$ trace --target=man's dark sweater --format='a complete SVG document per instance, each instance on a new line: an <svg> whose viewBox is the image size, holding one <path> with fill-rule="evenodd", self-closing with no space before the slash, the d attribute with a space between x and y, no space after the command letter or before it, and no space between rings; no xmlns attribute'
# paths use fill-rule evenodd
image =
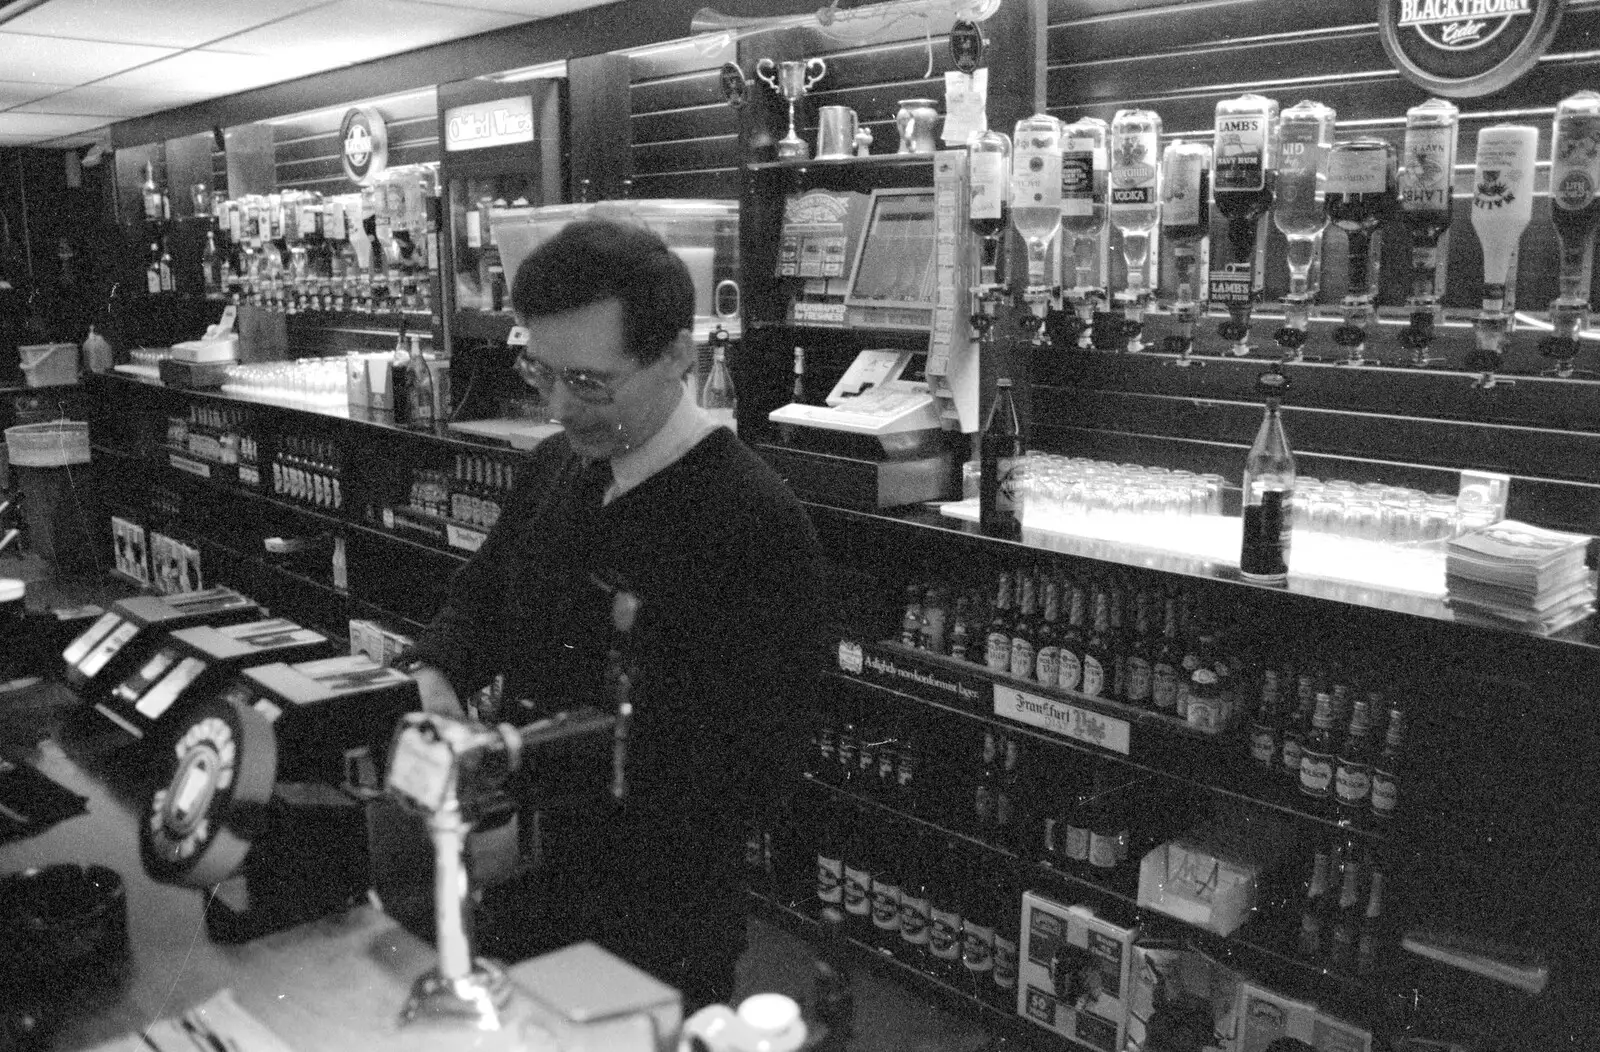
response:
<svg viewBox="0 0 1600 1052"><path fill-rule="evenodd" d="M738 823L752 805L785 792L784 776L804 729L821 653L819 550L805 512L774 472L726 429L710 433L679 460L593 513L574 510L572 496L583 464L562 435L535 450L486 545L454 579L446 604L412 654L444 671L463 698L504 671L506 699L531 699L542 709L560 708L597 690L612 637L609 596L594 580L623 584L643 601L633 635L639 666L628 769L631 797L626 820L592 832L601 881L626 881L660 909L704 913L698 896L724 903L726 890L704 885L731 881Z"/></svg>

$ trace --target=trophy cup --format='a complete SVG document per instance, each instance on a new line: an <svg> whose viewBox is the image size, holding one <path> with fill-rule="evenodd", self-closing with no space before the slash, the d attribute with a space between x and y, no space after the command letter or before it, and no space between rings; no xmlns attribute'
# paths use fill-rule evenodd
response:
<svg viewBox="0 0 1600 1052"><path fill-rule="evenodd" d="M787 135L777 143L777 155L780 160L793 159L806 159L810 156L807 145L797 134L795 124L795 106L826 73L826 64L820 57L776 63L770 58L763 58L757 63L756 70L758 78L788 101L789 125Z"/></svg>

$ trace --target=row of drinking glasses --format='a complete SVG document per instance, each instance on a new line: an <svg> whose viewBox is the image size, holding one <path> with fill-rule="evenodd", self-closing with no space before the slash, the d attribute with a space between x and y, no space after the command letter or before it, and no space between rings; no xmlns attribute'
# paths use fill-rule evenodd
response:
<svg viewBox="0 0 1600 1052"><path fill-rule="evenodd" d="M167 348L154 348L138 347L130 351L130 364L150 369L158 369L160 362L171 357L171 350Z"/></svg>
<svg viewBox="0 0 1600 1052"><path fill-rule="evenodd" d="M1405 547L1442 548L1452 537L1478 524L1465 519L1458 513L1456 498L1448 494L1429 494L1418 490L1376 483L1359 484L1342 480L1321 480L1303 477L1296 481L1292 515L1293 529L1346 539Z"/></svg>
<svg viewBox="0 0 1600 1052"><path fill-rule="evenodd" d="M1134 464L1119 464L1087 458L1029 451L1022 470L1022 498L1026 518L1043 529L1062 528L1070 532L1072 524L1100 524L1113 527L1131 521L1162 520L1222 515L1225 480L1220 475Z"/></svg>
<svg viewBox="0 0 1600 1052"><path fill-rule="evenodd" d="M237 363L226 367L222 391L226 393L258 400L324 409L345 407L348 402L347 367L345 357L337 357L251 363Z"/></svg>

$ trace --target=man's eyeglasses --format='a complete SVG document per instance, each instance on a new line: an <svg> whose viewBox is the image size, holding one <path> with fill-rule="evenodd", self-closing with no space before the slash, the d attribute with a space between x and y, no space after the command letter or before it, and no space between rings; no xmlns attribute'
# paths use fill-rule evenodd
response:
<svg viewBox="0 0 1600 1052"><path fill-rule="evenodd" d="M617 380L599 377L578 369L557 370L535 358L520 353L515 362L515 367L520 377L547 398L559 379L573 398L590 405L608 405L614 402L617 394L626 383L646 369L638 369Z"/></svg>

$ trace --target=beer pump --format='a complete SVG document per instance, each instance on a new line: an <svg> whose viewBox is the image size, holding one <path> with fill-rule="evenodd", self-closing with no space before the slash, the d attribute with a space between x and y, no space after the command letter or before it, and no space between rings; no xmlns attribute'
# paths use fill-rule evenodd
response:
<svg viewBox="0 0 1600 1052"><path fill-rule="evenodd" d="M1551 213L1560 246L1559 296L1549 305L1553 331L1539 342L1540 353L1555 363L1544 375L1572 378L1581 336L1589 320L1588 306L1596 231L1600 223L1600 93L1586 89L1560 101L1553 121L1550 189Z"/></svg>
<svg viewBox="0 0 1600 1052"><path fill-rule="evenodd" d="M1203 253L1210 222L1210 184L1212 161L1212 149L1203 143L1179 141L1169 145L1162 156L1161 192L1162 196L1161 230L1174 247L1175 294L1171 309L1178 322L1178 334L1166 337L1164 351L1180 355L1173 364L1186 367L1193 362L1194 329L1203 309L1196 292L1203 275Z"/></svg>
<svg viewBox="0 0 1600 1052"><path fill-rule="evenodd" d="M1330 220L1346 233L1348 246L1347 289L1341 303L1345 323L1334 331L1334 341L1347 350L1341 365L1357 366L1363 364L1368 329L1375 316L1375 293L1382 225L1392 212L1397 198L1397 159L1392 145L1378 138L1336 142L1329 153L1325 206Z"/></svg>
<svg viewBox="0 0 1600 1052"><path fill-rule="evenodd" d="M1059 294L1059 286L1047 282L1046 264L1049 246L1061 225L1062 179L1063 164L1060 122L1055 118L1041 113L1019 120L1014 128L1011 176L1011 222L1028 247L1027 282L1023 295L1030 314L1023 318L1023 324L1032 331L1032 341L1037 347L1048 342L1044 324L1053 298Z"/></svg>
<svg viewBox="0 0 1600 1052"><path fill-rule="evenodd" d="M1072 238L1070 263L1063 259L1063 271L1070 267L1073 281L1067 293L1077 317L1080 331L1078 346L1086 350L1093 346L1092 331L1097 309L1106 299L1106 290L1100 283L1105 232L1107 228L1107 154L1108 124L1099 118L1085 117L1062 127L1062 230Z"/></svg>
<svg viewBox="0 0 1600 1052"><path fill-rule="evenodd" d="M1479 374L1473 385L1488 390L1497 384L1495 373L1503 357L1503 344L1512 329L1514 317L1516 267L1520 238L1531 219L1538 130L1533 127L1501 124L1480 131L1477 144L1471 222L1482 246L1484 271L1481 307L1475 326L1476 350L1467 357L1468 368Z"/></svg>
<svg viewBox="0 0 1600 1052"><path fill-rule="evenodd" d="M1451 203L1459 111L1453 103L1434 97L1408 110L1399 181L1400 215L1411 241L1411 292L1407 302L1411 321L1399 339L1402 345L1413 352L1413 364L1423 368L1438 360L1428 355L1442 313L1445 273L1440 264L1447 255L1447 239L1452 216Z"/></svg>
<svg viewBox="0 0 1600 1052"><path fill-rule="evenodd" d="M1126 274L1125 290L1119 297L1124 315L1128 352L1142 351L1142 315L1149 293L1146 283L1151 235L1160 222L1159 171L1157 165L1162 119L1154 110L1124 109L1116 112L1111 126L1110 209L1111 222L1122 236L1122 248Z"/></svg>
<svg viewBox="0 0 1600 1052"><path fill-rule="evenodd" d="M1255 93L1217 102L1214 118L1213 196L1218 210L1226 220L1230 260L1225 266L1212 268L1207 298L1226 307L1230 319L1221 326L1220 335L1232 341L1230 352L1239 357L1248 355L1252 306L1260 294L1263 275L1259 260L1263 218L1272 204L1275 179L1278 102Z"/></svg>
<svg viewBox="0 0 1600 1052"><path fill-rule="evenodd" d="M633 593L620 589L613 593L612 617L618 640L607 661L606 682L616 708L609 714L587 706L554 715L519 728L506 724L491 727L430 713L407 713L393 734L386 791L392 798L425 817L435 856L434 898L438 965L418 977L402 1014L402 1022L461 1025L480 1030L500 1030L510 1004L510 985L503 970L489 960L474 956L470 907L472 899L471 876L465 862L466 841L476 822L492 813L504 800L505 786L513 774L528 766L535 751L547 756L610 737L610 794L619 801L626 795L626 768L632 685L637 675L629 640L640 603Z"/></svg>
<svg viewBox="0 0 1600 1052"><path fill-rule="evenodd" d="M1279 160L1273 212L1274 223L1286 239L1290 286L1284 301L1286 323L1273 334L1286 362L1302 359L1312 305L1318 290L1313 274L1319 260L1323 232L1328 222L1324 201L1324 186L1336 115L1334 108L1306 99L1283 111L1279 121Z"/></svg>

